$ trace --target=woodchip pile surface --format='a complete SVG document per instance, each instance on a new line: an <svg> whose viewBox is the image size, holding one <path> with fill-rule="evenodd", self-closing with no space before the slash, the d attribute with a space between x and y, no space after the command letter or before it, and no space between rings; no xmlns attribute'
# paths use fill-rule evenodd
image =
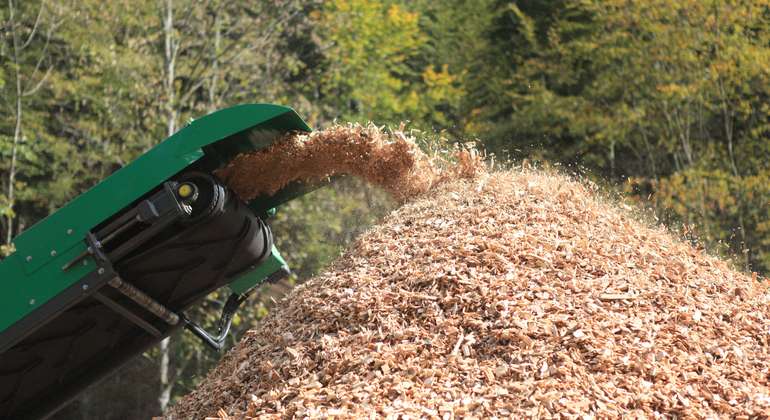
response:
<svg viewBox="0 0 770 420"><path fill-rule="evenodd" d="M272 311L257 330L250 331L198 388L175 406L169 418L399 417L410 418L508 417L643 418L660 416L685 418L765 418L770 411L770 312L767 283L733 271L726 263L676 239L662 228L641 225L621 209L597 199L592 188L561 176L532 172L508 171L447 183L392 212L381 224L367 232L323 274L298 287Z"/></svg>

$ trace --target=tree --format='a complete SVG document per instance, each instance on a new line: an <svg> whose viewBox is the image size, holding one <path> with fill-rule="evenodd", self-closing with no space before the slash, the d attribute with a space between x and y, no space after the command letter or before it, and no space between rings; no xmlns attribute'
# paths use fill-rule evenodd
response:
<svg viewBox="0 0 770 420"><path fill-rule="evenodd" d="M479 97L469 97L468 109L478 109L478 133L494 152L520 150L522 156L542 158L585 167L598 176L616 183L630 178L629 189L644 197L651 195L664 219L697 226L702 241L730 243L730 251L740 256L744 266L766 271L767 249L755 235L767 215L754 207L768 197L757 186L756 178L767 171L766 159L755 158L766 151L768 64L768 2L684 1L617 1L497 2L492 8L495 17L487 36L491 40L474 61L487 63L470 84Z"/></svg>
<svg viewBox="0 0 770 420"><path fill-rule="evenodd" d="M9 145L3 144L2 149L10 155L7 167L3 168L5 181L4 195L0 195L0 212L4 219L3 225L5 249L9 250L13 236L22 229L15 222L14 208L17 198L18 178L20 167L20 157L25 139L25 114L28 104L46 83L54 66L52 48L52 37L61 23L61 19L55 7L48 5L44 2L19 4L13 0L8 0L7 5L2 51L2 58L8 67L4 66L7 72L2 79L11 82L3 85L2 98L4 105L12 117L12 133L10 137ZM3 136L4 142L8 142L8 137Z"/></svg>

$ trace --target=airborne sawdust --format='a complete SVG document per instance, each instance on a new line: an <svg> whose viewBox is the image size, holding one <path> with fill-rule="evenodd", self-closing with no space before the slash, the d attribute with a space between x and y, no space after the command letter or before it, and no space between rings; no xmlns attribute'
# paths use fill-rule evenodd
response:
<svg viewBox="0 0 770 420"><path fill-rule="evenodd" d="M638 223L628 212L597 198L595 187L562 176L531 171L506 171L448 182L405 203L358 239L351 248L324 273L298 287L272 311L255 330L249 332L196 389L173 407L168 418L381 418L511 418L655 418L768 418L770 401L770 300L766 283L733 270L727 263L683 242L662 228Z"/></svg>
<svg viewBox="0 0 770 420"><path fill-rule="evenodd" d="M446 180L474 176L485 169L478 154L474 149L458 148L451 162L436 156L428 156L416 145L414 138L401 131L387 132L372 124L366 126L351 124L334 126L328 129L311 133L293 133L260 151L241 154L216 174L243 199L250 200L262 195L272 195L293 181L313 182L320 181L335 175L354 175L382 188L401 203L408 198L424 192Z"/></svg>

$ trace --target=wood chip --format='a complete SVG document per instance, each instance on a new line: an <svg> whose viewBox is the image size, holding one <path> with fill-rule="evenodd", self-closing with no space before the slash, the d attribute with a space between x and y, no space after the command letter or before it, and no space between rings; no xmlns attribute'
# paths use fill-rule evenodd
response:
<svg viewBox="0 0 770 420"><path fill-rule="evenodd" d="M608 301L617 300L630 300L636 298L636 296L635 295L625 294L614 294L609 293L605 294L601 294L600 296L600 300Z"/></svg>

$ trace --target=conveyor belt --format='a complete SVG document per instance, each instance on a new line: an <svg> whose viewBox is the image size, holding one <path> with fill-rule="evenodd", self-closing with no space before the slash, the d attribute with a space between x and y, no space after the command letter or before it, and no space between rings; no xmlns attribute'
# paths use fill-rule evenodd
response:
<svg viewBox="0 0 770 420"><path fill-rule="evenodd" d="M61 313L54 319L3 354L0 360L0 418L19 419L43 416L70 400L86 386L116 369L132 357L142 352L181 325L171 326L113 288L105 285L98 292L131 311L160 332L162 337L155 336L90 295ZM273 239L268 227L231 193L227 190L218 211L202 212L188 223L176 222L164 229L145 244L124 254L119 260L113 262L114 268L121 278L168 308L179 313L212 291L230 282L240 274L251 269L269 256Z"/></svg>

